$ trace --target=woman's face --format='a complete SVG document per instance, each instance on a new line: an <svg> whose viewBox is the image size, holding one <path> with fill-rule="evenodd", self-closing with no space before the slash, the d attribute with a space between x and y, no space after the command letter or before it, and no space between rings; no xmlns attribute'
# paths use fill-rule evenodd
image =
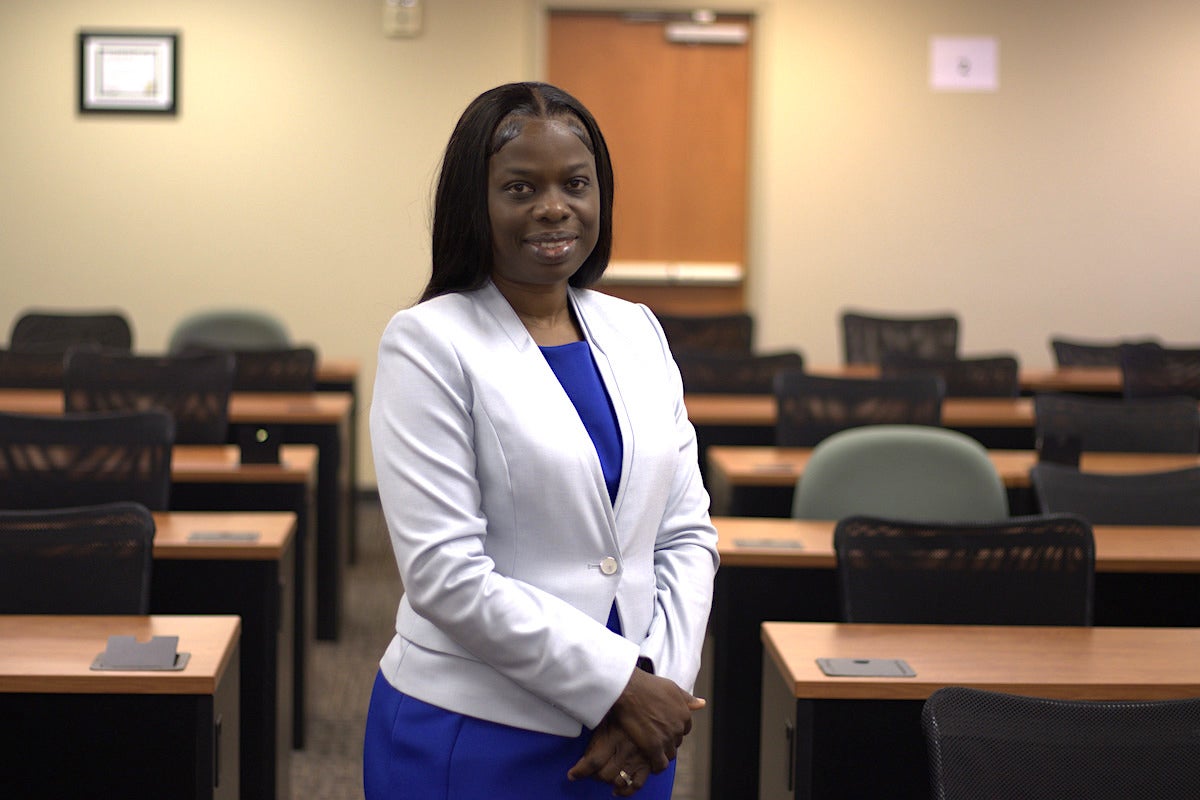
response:
<svg viewBox="0 0 1200 800"><path fill-rule="evenodd" d="M493 278L503 282L543 285L564 283L580 268L597 243L599 233L600 197L594 158L572 127L561 119L528 119L520 133L492 156L489 163L488 206L492 234Z"/></svg>

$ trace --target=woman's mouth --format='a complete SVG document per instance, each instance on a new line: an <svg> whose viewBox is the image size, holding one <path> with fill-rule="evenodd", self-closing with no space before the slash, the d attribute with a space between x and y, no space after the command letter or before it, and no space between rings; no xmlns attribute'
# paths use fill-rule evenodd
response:
<svg viewBox="0 0 1200 800"><path fill-rule="evenodd" d="M529 237L526 241L540 260L554 261L563 259L573 251L577 240L575 236L569 235L555 235L553 236L539 236Z"/></svg>

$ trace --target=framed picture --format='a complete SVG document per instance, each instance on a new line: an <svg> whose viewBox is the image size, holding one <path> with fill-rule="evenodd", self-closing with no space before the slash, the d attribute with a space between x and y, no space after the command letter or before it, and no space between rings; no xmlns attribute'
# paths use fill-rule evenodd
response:
<svg viewBox="0 0 1200 800"><path fill-rule="evenodd" d="M131 32L96 32L80 31L79 36L79 112L84 113L144 113L175 114L178 106L177 86L178 34L172 33Z"/></svg>

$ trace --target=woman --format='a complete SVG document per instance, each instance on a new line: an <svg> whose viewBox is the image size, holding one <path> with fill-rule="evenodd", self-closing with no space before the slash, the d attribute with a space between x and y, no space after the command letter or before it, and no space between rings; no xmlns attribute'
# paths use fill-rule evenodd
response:
<svg viewBox="0 0 1200 800"><path fill-rule="evenodd" d="M586 798L612 795L669 798L676 751L703 701L692 696L717 564L716 544L679 377L657 321L646 308L585 289L601 277L611 251L613 178L605 140L590 113L570 95L544 83L508 84L481 94L463 113L447 145L435 198L432 275L419 304L395 314L382 338L370 424L380 494L404 587L394 638L383 656L369 709L364 755L366 798Z"/></svg>

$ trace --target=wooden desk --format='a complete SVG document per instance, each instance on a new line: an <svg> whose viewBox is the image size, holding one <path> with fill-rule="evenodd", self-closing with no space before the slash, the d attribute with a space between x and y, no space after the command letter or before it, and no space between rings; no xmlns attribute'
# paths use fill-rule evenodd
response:
<svg viewBox="0 0 1200 800"><path fill-rule="evenodd" d="M684 397L690 420L696 428L702 458L707 447L725 445L774 445L777 408L775 396L767 394L688 394ZM953 398L943 400L942 422L945 427L966 433L990 448L1031 449L1035 446L1034 426L1035 418L1032 398Z"/></svg>
<svg viewBox="0 0 1200 800"><path fill-rule="evenodd" d="M1120 395L1123 389L1123 379L1119 367L1052 367L1048 368L1020 368L1019 373L1019 382L1022 393L1033 393L1044 391L1060 391L1097 394ZM874 365L813 366L808 370L814 374L832 377L849 377L866 378L879 377L879 367Z"/></svg>
<svg viewBox="0 0 1200 800"><path fill-rule="evenodd" d="M336 640L341 618L344 570L355 523L353 490L355 475L352 469L357 457L355 426L356 401L353 393L322 391L318 392L234 392L229 399L229 442L237 442L239 427L246 425L276 425L281 427L284 442L316 445L319 451L315 500L316 562L316 636L325 640ZM0 412L52 415L64 413L63 392L54 389L0 389Z"/></svg>
<svg viewBox="0 0 1200 800"><path fill-rule="evenodd" d="M276 424L282 427L284 442L316 444L319 450L316 502L316 607L315 632L318 639L337 640L342 613L344 573L354 521L353 475L351 468L356 458L353 395L343 392L285 393L259 393L237 392L230 397L230 440L236 441L238 428L244 425Z"/></svg>
<svg viewBox="0 0 1200 800"><path fill-rule="evenodd" d="M235 614L242 619L240 717L240 786L244 797L290 799L290 760L293 732L293 654L295 645L296 515L292 512L155 512L154 562L150 609L153 614ZM256 534L255 540L194 538L194 534L239 534L247 532Z"/></svg>
<svg viewBox="0 0 1200 800"><path fill-rule="evenodd" d="M840 617L835 555L832 544L834 522L782 519L714 517L721 565L716 578L713 611L710 620L713 686L709 697L713 728L712 797L733 796L744 787L747 774L756 774L755 732L759 729L758 702L761 688L758 639L760 625L767 620L836 622ZM1200 527L1095 526L1096 549L1095 623L1102 626L1200 626L1200 535Z"/></svg>
<svg viewBox="0 0 1200 800"><path fill-rule="evenodd" d="M744 426L749 427L775 427L777 415L777 404L774 396L765 394L689 394L684 397L689 416L694 425ZM1032 397L1016 398L946 398L943 402L943 425L952 428L1032 428L1035 420Z"/></svg>
<svg viewBox="0 0 1200 800"><path fill-rule="evenodd" d="M922 704L932 691L950 685L1057 698L1092 700L1151 700L1200 696L1200 676L1194 655L1200 651L1200 629L1182 629L868 625L770 622L762 626L763 683L759 798L928 798L929 794L924 738L918 721ZM815 664L818 657L903 658L917 674L910 678L830 678ZM790 778L796 791L786 788Z"/></svg>
<svg viewBox="0 0 1200 800"><path fill-rule="evenodd" d="M350 397L349 419L348 423L349 435L346 441L346 470L350 493L345 541L346 559L353 564L357 556L357 534L358 530L357 505L354 501L359 488L358 484L359 418L358 377L361 365L357 359L343 357L332 359L322 359L318 362L316 372L316 390L323 392L343 392Z"/></svg>
<svg viewBox="0 0 1200 800"><path fill-rule="evenodd" d="M707 478L714 514L737 515L789 516L794 486L802 476L812 452L811 448L712 446L707 451ZM1172 470L1200 466L1200 455L1155 453L1111 453L1089 452L1082 455L1080 466L1083 471L1114 473L1129 473ZM1030 450L988 450L989 456L1007 489L1030 489L1029 471L1037 463L1037 452ZM1027 512L1027 508L1013 508L1012 513Z"/></svg>
<svg viewBox="0 0 1200 800"><path fill-rule="evenodd" d="M233 616L180 617L46 616L0 615L0 717L6 721L0 733L0 782L8 796L26 798L103 797L155 800L163 798L239 798L239 619ZM178 651L191 653L182 671L94 671L89 668L95 657L105 649L109 635L133 635L141 642L155 635L178 635Z"/></svg>
<svg viewBox="0 0 1200 800"><path fill-rule="evenodd" d="M1123 391L1123 377L1119 367L1060 367L1045 369L1022 369L1020 375L1022 390L1031 393L1052 391L1120 396Z"/></svg>
<svg viewBox="0 0 1200 800"><path fill-rule="evenodd" d="M295 576L293 607L294 622L292 682L293 746L304 747L307 701L307 654L311 646L315 611L315 584L316 554L312 507L317 474L318 448L310 444L286 444L281 446L280 464L241 464L238 446L230 445L178 445L173 449L171 500L171 511L290 511L296 515Z"/></svg>

